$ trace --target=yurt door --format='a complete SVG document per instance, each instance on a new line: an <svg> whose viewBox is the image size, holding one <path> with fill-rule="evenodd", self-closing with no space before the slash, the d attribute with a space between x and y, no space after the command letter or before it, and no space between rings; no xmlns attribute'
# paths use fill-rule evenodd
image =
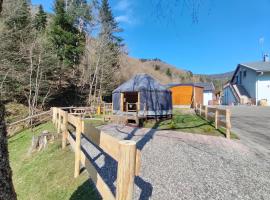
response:
<svg viewBox="0 0 270 200"><path fill-rule="evenodd" d="M138 92L126 92L124 93L123 108L124 112L137 112L138 104Z"/></svg>

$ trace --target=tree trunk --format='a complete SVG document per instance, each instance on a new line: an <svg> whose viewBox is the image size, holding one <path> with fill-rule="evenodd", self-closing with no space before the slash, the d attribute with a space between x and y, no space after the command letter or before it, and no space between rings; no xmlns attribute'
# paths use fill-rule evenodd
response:
<svg viewBox="0 0 270 200"><path fill-rule="evenodd" d="M16 195L12 181L12 172L9 163L8 147L7 140L7 135L5 123L4 118L5 109L3 104L0 100L0 178L0 200L15 200L17 199Z"/></svg>

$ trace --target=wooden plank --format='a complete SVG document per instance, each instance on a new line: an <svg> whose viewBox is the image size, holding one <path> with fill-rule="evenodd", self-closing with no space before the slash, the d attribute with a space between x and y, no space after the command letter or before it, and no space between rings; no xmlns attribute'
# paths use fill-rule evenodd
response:
<svg viewBox="0 0 270 200"><path fill-rule="evenodd" d="M226 113L226 109L218 109L220 108L216 109L219 111L219 115L224 115L225 117Z"/></svg>
<svg viewBox="0 0 270 200"><path fill-rule="evenodd" d="M216 111L216 108L210 107L208 107L208 112L213 113L217 112Z"/></svg>
<svg viewBox="0 0 270 200"><path fill-rule="evenodd" d="M78 125L77 124L77 117L74 116L70 114L68 114L68 122L74 126Z"/></svg>
<svg viewBox="0 0 270 200"><path fill-rule="evenodd" d="M83 133L85 137L96 145L103 149L103 151L109 155L113 158L118 161L119 157L119 142L120 140L102 131L94 127L90 124L88 124L84 122L83 129Z"/></svg>
<svg viewBox="0 0 270 200"><path fill-rule="evenodd" d="M62 129L63 133L62 131L62 148L64 149L66 146L68 131L68 126L67 128L68 124L68 113L66 112L64 112L63 118L63 122L62 127L63 125Z"/></svg>
<svg viewBox="0 0 270 200"><path fill-rule="evenodd" d="M218 109L216 109L215 116L215 129L218 129L219 125L219 122L218 124L219 120L219 113Z"/></svg>
<svg viewBox="0 0 270 200"><path fill-rule="evenodd" d="M81 162L84 167L85 167L91 179L95 184L99 192L102 197L102 199L115 200L115 198L113 194L110 189L99 174L98 173L94 166L92 164L86 157L82 151L81 152Z"/></svg>
<svg viewBox="0 0 270 200"><path fill-rule="evenodd" d="M135 168L136 166L135 171L135 175L138 176L139 176L141 167L141 151L137 149L136 152L136 164Z"/></svg>
<svg viewBox="0 0 270 200"><path fill-rule="evenodd" d="M231 116L231 113L229 109L226 109L226 138L230 139L230 135L231 135L230 131L231 127L231 118L230 120Z"/></svg>
<svg viewBox="0 0 270 200"><path fill-rule="evenodd" d="M125 140L119 142L119 150L120 148L117 175L117 182L116 199L119 200L132 200L133 196L134 181L135 173L136 153L136 141Z"/></svg>
<svg viewBox="0 0 270 200"><path fill-rule="evenodd" d="M74 176L75 178L79 176L80 169L81 149L81 140L82 124L82 120L81 118L77 118L76 131L76 137L75 154L75 163Z"/></svg>
<svg viewBox="0 0 270 200"><path fill-rule="evenodd" d="M30 116L21 120L8 124L7 123L7 127L9 127L25 121L38 117L45 115L50 115L51 111L51 110L47 111L31 116Z"/></svg>

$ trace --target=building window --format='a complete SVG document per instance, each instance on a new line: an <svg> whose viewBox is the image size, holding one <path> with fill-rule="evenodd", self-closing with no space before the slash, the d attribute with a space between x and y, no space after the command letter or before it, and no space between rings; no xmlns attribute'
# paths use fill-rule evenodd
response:
<svg viewBox="0 0 270 200"><path fill-rule="evenodd" d="M243 73L243 77L246 77L247 74L246 69Z"/></svg>

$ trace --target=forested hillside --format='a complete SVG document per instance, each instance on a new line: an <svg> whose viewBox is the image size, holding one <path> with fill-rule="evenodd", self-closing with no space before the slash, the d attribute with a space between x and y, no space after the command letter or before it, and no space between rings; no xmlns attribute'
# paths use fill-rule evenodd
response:
<svg viewBox="0 0 270 200"><path fill-rule="evenodd" d="M172 82L180 82L184 83L213 81L219 90L229 77L220 79L213 76L195 75L191 72L168 64L158 59L136 59L127 55L125 41L118 35L122 31L112 13L108 0L93 1L79 0L75 1L67 0L54 0L53 13L47 14L41 6L33 6L26 0L8 0L3 2L0 21L0 98L6 102L18 102L28 106L28 115L33 115L37 110L59 105L88 105L101 102L104 97L109 96L114 88L137 73L148 73L164 84Z"/></svg>

